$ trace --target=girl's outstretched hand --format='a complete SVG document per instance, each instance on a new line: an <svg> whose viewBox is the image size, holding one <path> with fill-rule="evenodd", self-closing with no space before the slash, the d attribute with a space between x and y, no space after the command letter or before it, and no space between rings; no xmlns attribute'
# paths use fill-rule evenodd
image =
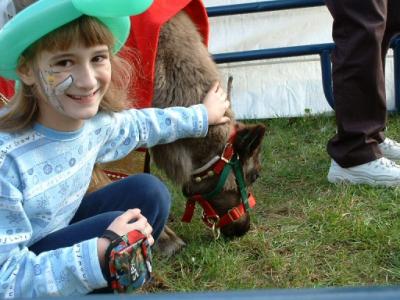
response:
<svg viewBox="0 0 400 300"><path fill-rule="evenodd" d="M225 92L220 86L219 82L215 82L211 88L208 92L203 102L207 110L208 114L208 119L209 125L213 125L222 124L230 121L229 117L225 116L224 115L230 104L227 98L227 94Z"/></svg>

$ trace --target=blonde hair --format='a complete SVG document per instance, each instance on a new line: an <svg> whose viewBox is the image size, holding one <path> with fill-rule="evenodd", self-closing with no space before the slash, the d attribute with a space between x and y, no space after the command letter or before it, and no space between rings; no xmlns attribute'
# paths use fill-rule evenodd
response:
<svg viewBox="0 0 400 300"><path fill-rule="evenodd" d="M100 104L99 111L114 112L120 111L125 109L132 105L128 101L128 91L133 78L133 71L132 62L125 59L112 53L115 41L111 32L100 21L93 17L83 16L50 33L42 38L25 50L19 61L18 68L20 69L33 62L37 55L43 51L61 51L66 50L72 45L77 42L86 47L90 47L98 45L107 45L110 50L110 57L112 72L110 85ZM38 114L38 107L37 100L35 95L34 86L28 86L22 82L16 90L15 94L6 108L6 112L0 118L0 130L7 131L18 131L30 127L37 120ZM124 49L126 55L133 53L127 49ZM129 60L136 59L132 54Z"/></svg>

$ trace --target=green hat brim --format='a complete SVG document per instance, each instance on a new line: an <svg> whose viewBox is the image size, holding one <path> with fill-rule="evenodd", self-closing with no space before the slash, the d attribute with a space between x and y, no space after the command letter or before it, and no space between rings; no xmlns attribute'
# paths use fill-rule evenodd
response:
<svg viewBox="0 0 400 300"><path fill-rule="evenodd" d="M153 0L39 0L26 8L19 13L7 23L0 31L0 76L14 80L18 79L16 72L18 60L23 51L39 39L58 28L78 18L83 15L89 15L95 17L100 21L107 26L114 36L116 42L113 50L117 53L125 43L129 35L130 29L130 20L129 16L142 13L152 4Z"/></svg>

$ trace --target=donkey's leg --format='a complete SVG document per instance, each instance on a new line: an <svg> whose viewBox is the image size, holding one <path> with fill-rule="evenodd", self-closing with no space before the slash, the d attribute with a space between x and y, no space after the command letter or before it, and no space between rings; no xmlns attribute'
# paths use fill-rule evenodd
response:
<svg viewBox="0 0 400 300"><path fill-rule="evenodd" d="M169 257L173 255L175 253L179 251L186 245L184 241L176 235L174 231L170 228L166 225L161 233L155 245L156 249L159 251L162 256Z"/></svg>

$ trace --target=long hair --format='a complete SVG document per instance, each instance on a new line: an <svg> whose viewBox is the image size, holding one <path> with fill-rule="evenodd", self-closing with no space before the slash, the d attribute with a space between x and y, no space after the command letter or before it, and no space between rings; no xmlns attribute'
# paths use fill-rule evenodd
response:
<svg viewBox="0 0 400 300"><path fill-rule="evenodd" d="M28 64L32 64L40 52L45 51L65 51L75 43L78 43L86 47L90 47L100 45L107 45L110 52L110 59L112 71L110 85L103 98L100 104L99 111L114 112L120 111L133 105L128 100L128 91L134 75L132 61L136 59L132 51L128 49L124 49L125 57L129 56L129 61L117 55L111 54L115 43L114 37L107 27L94 17L83 16L67 24L48 34L29 47L21 56L18 65L19 70ZM20 82L20 85L16 87L16 92L0 118L0 130L7 131L16 131L31 127L38 117L38 107L36 95L33 87Z"/></svg>

